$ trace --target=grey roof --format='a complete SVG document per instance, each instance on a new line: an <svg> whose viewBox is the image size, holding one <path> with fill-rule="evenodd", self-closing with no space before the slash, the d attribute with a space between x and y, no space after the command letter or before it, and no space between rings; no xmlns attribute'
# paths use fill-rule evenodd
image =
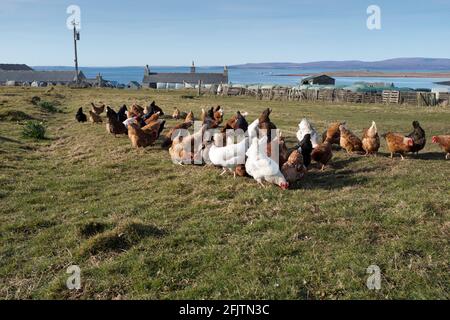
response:
<svg viewBox="0 0 450 320"><path fill-rule="evenodd" d="M0 71L0 82L12 81L21 82L32 82L36 81L47 82L61 82L66 83L75 81L75 71ZM84 74L80 70L79 75L80 79L84 80L85 78Z"/></svg>
<svg viewBox="0 0 450 320"><path fill-rule="evenodd" d="M228 83L228 77L222 73L150 73L149 75L145 75L143 81L144 84L155 83L193 83L197 83L201 80L203 84L213 84Z"/></svg>
<svg viewBox="0 0 450 320"><path fill-rule="evenodd" d="M0 71L31 71L34 70L30 67L24 64L0 64Z"/></svg>

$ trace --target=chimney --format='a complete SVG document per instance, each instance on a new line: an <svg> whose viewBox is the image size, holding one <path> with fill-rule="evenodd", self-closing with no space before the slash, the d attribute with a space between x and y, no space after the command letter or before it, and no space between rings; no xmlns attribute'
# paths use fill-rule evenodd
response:
<svg viewBox="0 0 450 320"><path fill-rule="evenodd" d="M224 73L223 71L224 76L228 77L228 67L226 66L224 66Z"/></svg>
<svg viewBox="0 0 450 320"><path fill-rule="evenodd" d="M192 64L190 72L192 73L196 73L196 70L195 65L193 60L192 63Z"/></svg>
<svg viewBox="0 0 450 320"><path fill-rule="evenodd" d="M144 69L144 74L145 76L149 76L150 74L150 69L148 65L146 65Z"/></svg>

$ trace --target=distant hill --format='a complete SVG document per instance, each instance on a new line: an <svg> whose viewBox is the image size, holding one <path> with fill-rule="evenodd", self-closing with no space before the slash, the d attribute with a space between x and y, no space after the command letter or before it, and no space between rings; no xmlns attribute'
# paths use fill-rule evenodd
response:
<svg viewBox="0 0 450 320"><path fill-rule="evenodd" d="M426 58L397 58L382 61L368 62L355 60L343 61L323 61L304 63L291 63L285 62L263 63L251 63L240 65L231 66L230 68L241 69L247 69L251 68L264 69L282 68L289 69L293 68L300 69L311 69L334 70L382 70L386 71L390 70L395 71L402 71L406 70L415 71L450 71L450 59Z"/></svg>

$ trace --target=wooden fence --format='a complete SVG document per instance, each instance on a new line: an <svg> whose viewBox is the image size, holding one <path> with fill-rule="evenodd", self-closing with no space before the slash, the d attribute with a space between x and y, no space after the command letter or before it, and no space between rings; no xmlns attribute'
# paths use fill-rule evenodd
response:
<svg viewBox="0 0 450 320"><path fill-rule="evenodd" d="M262 100L277 100L300 101L338 103L368 103L401 104L424 106L433 106L440 105L449 106L450 93L440 93L438 100L436 93L427 92L405 91L385 90L381 92L373 91L361 92L357 92L341 89L305 89L280 87L268 88L258 88L232 87L225 86L222 95L229 96L247 96Z"/></svg>

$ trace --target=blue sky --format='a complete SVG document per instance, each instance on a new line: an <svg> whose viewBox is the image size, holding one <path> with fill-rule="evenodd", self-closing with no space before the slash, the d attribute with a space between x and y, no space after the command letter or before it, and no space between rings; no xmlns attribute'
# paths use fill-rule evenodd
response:
<svg viewBox="0 0 450 320"><path fill-rule="evenodd" d="M0 0L0 62L15 63L26 63L30 65L73 65L73 42L70 31L66 27L66 8L72 4L80 6L82 23L79 57L81 66L188 65L194 59L198 65L230 65L251 62L304 62L324 60L378 60L397 57L425 57L450 58L450 4L449 0L408 1L376 0L315 0L231 0L225 1L145 0L95 0ZM367 7L373 4L381 6L382 30L371 31L366 28Z"/></svg>

